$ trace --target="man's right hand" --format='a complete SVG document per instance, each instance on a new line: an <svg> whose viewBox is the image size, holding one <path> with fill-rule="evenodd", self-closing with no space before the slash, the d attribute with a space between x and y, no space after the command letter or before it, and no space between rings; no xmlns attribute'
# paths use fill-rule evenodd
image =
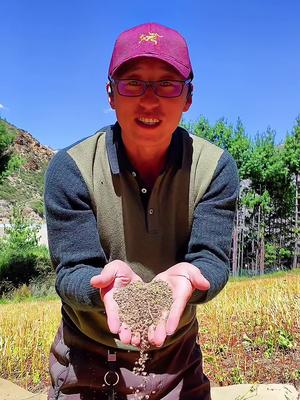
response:
<svg viewBox="0 0 300 400"><path fill-rule="evenodd" d="M108 326L111 332L115 334L119 333L120 339L123 343L137 345L135 337L131 335L131 330L125 325L120 323L117 304L113 297L115 290L127 286L130 282L142 281L142 279L136 274L133 271L126 263L120 260L114 260L106 265L100 274L91 278L91 286L100 289L100 294L106 310Z"/></svg>

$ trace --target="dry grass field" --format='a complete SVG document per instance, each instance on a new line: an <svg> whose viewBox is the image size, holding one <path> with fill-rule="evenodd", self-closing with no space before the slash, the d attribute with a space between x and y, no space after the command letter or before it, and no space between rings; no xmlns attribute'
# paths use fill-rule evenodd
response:
<svg viewBox="0 0 300 400"><path fill-rule="evenodd" d="M213 381L220 385L247 383L292 383L299 387L300 376L300 269L288 273L271 276L229 282L223 291L212 301L199 307L197 313L199 324L200 340L203 351L206 372Z"/></svg>
<svg viewBox="0 0 300 400"><path fill-rule="evenodd" d="M300 270L287 273L252 279L231 281L221 293L212 301L198 307L198 313L200 340L204 358L205 371L212 381L220 385L240 383L292 383L299 387L300 377ZM0 305L0 376L10 380L34 392L44 391L49 382L47 373L49 349L60 319L60 302L55 301L26 301Z"/></svg>

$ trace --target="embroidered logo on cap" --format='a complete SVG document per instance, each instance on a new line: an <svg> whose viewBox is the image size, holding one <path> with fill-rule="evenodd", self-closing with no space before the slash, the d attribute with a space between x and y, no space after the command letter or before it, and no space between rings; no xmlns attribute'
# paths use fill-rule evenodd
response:
<svg viewBox="0 0 300 400"><path fill-rule="evenodd" d="M158 41L158 38L162 38L164 36L162 36L157 33L153 33L149 32L149 34L141 34L139 38L140 39L139 43L144 42L149 42L149 41L157 45Z"/></svg>

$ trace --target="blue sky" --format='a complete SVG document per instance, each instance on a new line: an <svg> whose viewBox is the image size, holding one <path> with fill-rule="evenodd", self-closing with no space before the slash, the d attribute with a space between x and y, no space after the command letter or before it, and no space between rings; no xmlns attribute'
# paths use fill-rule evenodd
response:
<svg viewBox="0 0 300 400"><path fill-rule="evenodd" d="M155 1L47 0L0 0L1 19L0 24L0 115L17 126L28 131L42 143L56 149L61 148L93 133L99 128L115 121L115 116L108 104L105 89L108 67L114 42L119 32L141 23L153 21L167 25L181 32L188 42L195 76L193 105L184 118L188 121L196 121L202 114L212 123L222 117L234 125L240 116L248 134L252 136L266 130L268 126L275 130L277 143L284 140L286 133L291 130L300 111L300 0L238 0L182 1L177 0Z"/></svg>

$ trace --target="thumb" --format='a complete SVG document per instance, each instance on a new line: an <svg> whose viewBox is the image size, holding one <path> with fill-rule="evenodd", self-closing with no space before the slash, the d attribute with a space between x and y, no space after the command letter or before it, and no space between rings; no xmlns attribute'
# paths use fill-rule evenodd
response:
<svg viewBox="0 0 300 400"><path fill-rule="evenodd" d="M115 268L104 268L100 274L95 276L91 278L90 284L95 288L104 288L108 286L114 281L116 276L116 271L113 269Z"/></svg>
<svg viewBox="0 0 300 400"><path fill-rule="evenodd" d="M194 288L194 289L203 290L208 290L210 287L210 283L202 274L198 268L197 270L193 270L189 275L192 284Z"/></svg>

